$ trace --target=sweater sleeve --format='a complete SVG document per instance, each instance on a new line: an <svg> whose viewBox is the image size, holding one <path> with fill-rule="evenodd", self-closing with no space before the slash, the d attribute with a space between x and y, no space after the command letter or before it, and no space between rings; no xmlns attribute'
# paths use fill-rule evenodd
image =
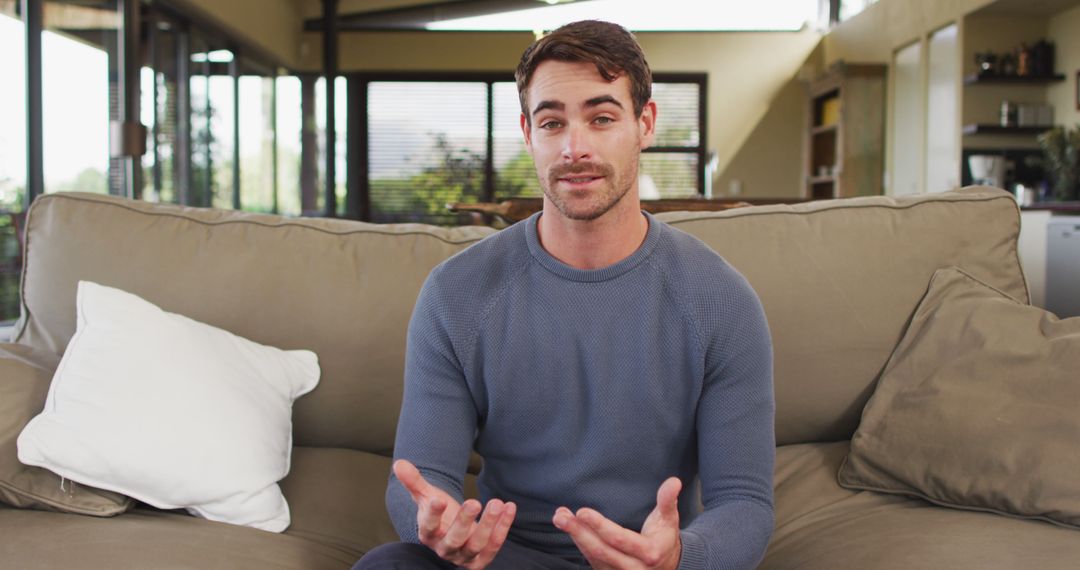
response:
<svg viewBox="0 0 1080 570"><path fill-rule="evenodd" d="M701 314L718 316L723 322L701 323L706 354L706 371L697 417L699 468L704 511L681 532L682 554L679 569L751 569L762 561L774 524L773 499L773 472L775 457L773 367L771 338L760 301L747 282L740 276L723 301L726 310L705 311Z"/></svg>
<svg viewBox="0 0 1080 570"><path fill-rule="evenodd" d="M452 343L450 310L451 304L439 293L437 269L426 281L418 299L408 328L403 399L396 434L394 459L407 459L413 463L428 482L442 489L461 503L463 496L463 482L477 427L477 409L466 384L463 370ZM408 492L391 472L386 495L386 505L392 522L402 541L418 543L417 506Z"/></svg>

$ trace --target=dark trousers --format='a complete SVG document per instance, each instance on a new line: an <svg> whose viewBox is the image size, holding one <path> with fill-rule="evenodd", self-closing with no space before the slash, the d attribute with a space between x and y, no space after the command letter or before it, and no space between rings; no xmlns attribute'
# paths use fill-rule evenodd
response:
<svg viewBox="0 0 1080 570"><path fill-rule="evenodd" d="M455 565L440 558L435 552L423 545L399 542L382 545L370 551L353 566L353 570L412 570L416 569L445 570L454 570ZM507 540L488 568L496 570L576 570L588 567L583 559L579 565L558 557L522 546Z"/></svg>

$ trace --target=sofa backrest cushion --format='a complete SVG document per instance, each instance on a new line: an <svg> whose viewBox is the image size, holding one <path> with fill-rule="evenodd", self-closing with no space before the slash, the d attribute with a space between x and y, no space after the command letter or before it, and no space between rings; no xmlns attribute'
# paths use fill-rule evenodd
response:
<svg viewBox="0 0 1080 570"><path fill-rule="evenodd" d="M179 207L87 194L50 194L36 200L28 216L23 309L17 332L17 342L61 353L75 330L75 293L78 280L86 279L132 292L166 309L281 349L310 349L318 353L323 374L319 387L296 402L294 413L296 445L351 448L385 454L391 451L400 404L406 328L418 292L431 267L495 230L480 227L444 228L410 224L378 225L331 219L293 219L269 215ZM1029 299L1016 251L1020 214L1010 195L1000 190L972 188L947 193L896 198L875 197L744 208L712 213L663 213L657 217L702 239L745 275L763 300L774 341L778 443L849 440L878 377L936 268L957 266L1016 298Z"/></svg>
<svg viewBox="0 0 1080 570"><path fill-rule="evenodd" d="M934 274L940 267L957 266L1015 298L1027 301L1029 296L1017 253L1020 216L1014 198L1003 191L990 188L969 188L944 193L891 198L882 196L736 209L717 213L662 213L659 218L702 239L748 278L763 302L774 343L777 442L781 444L850 439L879 376Z"/></svg>
<svg viewBox="0 0 1080 570"><path fill-rule="evenodd" d="M352 448L390 454L400 405L406 329L417 294L428 272L439 262L493 231L479 226L451 229L405 224L388 226L329 219L298 219L230 211L187 208L88 194L49 194L36 199L28 215L23 307L16 342L61 353L74 333L77 281L88 280L134 293L164 309L224 329L256 342L284 349L310 349L318 354L322 375L318 388L295 402L294 429L296 445Z"/></svg>

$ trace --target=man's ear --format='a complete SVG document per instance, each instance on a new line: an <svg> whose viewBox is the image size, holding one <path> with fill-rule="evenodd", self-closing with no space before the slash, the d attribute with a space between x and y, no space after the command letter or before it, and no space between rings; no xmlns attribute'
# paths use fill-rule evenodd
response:
<svg viewBox="0 0 1080 570"><path fill-rule="evenodd" d="M657 106L654 100L650 99L644 106L641 114L638 119L641 138L640 148L645 149L653 144L655 137L655 130L657 114Z"/></svg>
<svg viewBox="0 0 1080 570"><path fill-rule="evenodd" d="M529 122L525 114L523 112L520 116L520 126L523 133L525 145L531 156L532 151L531 142L531 131Z"/></svg>

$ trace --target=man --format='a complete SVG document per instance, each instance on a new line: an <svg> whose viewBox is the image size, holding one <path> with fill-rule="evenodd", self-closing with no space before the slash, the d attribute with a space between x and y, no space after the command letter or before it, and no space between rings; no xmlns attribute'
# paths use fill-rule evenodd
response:
<svg viewBox="0 0 1080 570"><path fill-rule="evenodd" d="M374 549L357 567L429 568L752 568L760 561L773 527L772 480L774 452L771 342L761 305L746 280L700 241L657 221L640 210L637 178L640 153L654 138L658 106L651 99L651 74L637 41L621 26L587 20L565 26L534 43L524 54L516 74L522 106L521 127L544 191L543 211L461 252L432 271L420 295L409 327L404 396L387 499L389 513L403 542ZM478 484L484 502L463 499L462 485L470 453L474 448L485 460ZM692 487L700 479L703 513Z"/></svg>

